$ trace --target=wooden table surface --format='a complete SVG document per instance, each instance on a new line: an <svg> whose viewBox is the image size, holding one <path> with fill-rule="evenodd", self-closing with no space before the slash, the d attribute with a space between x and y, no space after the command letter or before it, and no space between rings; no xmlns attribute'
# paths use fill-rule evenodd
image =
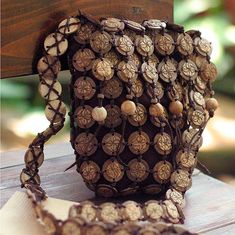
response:
<svg viewBox="0 0 235 235"><path fill-rule="evenodd" d="M185 217L186 217L185 226L192 231L204 234L218 235L235 234L235 188L232 187L211 177L205 175L197 170L195 170L193 178L193 186L186 194L186 199L187 205L184 209ZM95 200L93 192L89 191L84 184L80 176L75 170L74 168L64 173L65 168L69 166L74 160L73 151L69 143L63 144L50 145L45 148L45 154L46 158L44 163L40 170L41 179L43 188L47 191L48 195L52 197L74 201L79 201L87 199ZM1 153L1 208L5 203L13 194L16 191L22 190L20 188L19 175L24 163L23 161L24 150Z"/></svg>

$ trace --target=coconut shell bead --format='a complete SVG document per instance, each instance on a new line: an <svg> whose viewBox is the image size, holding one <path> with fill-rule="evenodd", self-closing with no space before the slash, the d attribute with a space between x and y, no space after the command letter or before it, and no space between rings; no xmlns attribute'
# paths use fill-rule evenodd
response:
<svg viewBox="0 0 235 235"><path fill-rule="evenodd" d="M49 101L58 99L61 94L62 90L61 84L57 81L47 80L43 82L40 82L39 87L38 89L40 94L44 99L49 100Z"/></svg>
<svg viewBox="0 0 235 235"><path fill-rule="evenodd" d="M149 111L150 115L156 117L160 117L164 116L164 110L163 106L159 103L154 103L156 104L151 104L150 108L149 106Z"/></svg>
<svg viewBox="0 0 235 235"><path fill-rule="evenodd" d="M81 25L80 24L80 20L76 18L70 17L72 18L65 19L59 24L58 29L60 33L65 34L71 34L75 32L79 29Z"/></svg>
<svg viewBox="0 0 235 235"><path fill-rule="evenodd" d="M45 109L45 115L46 117L49 121L54 123L61 122L64 117L66 113L66 107L64 103L62 101L58 100L54 100L49 102L48 103Z"/></svg>
<svg viewBox="0 0 235 235"><path fill-rule="evenodd" d="M97 107L93 108L92 113L92 117L95 121L99 122L103 122L106 118L107 116L107 112L105 108L101 106L102 107L96 106Z"/></svg>
<svg viewBox="0 0 235 235"><path fill-rule="evenodd" d="M208 98L206 101L206 109L209 111L215 111L218 107L218 101L214 98Z"/></svg>
<svg viewBox="0 0 235 235"><path fill-rule="evenodd" d="M128 115L134 115L136 111L136 106L134 102L129 100L124 101L121 105L121 110L123 114Z"/></svg>
<svg viewBox="0 0 235 235"><path fill-rule="evenodd" d="M176 115L180 115L182 113L183 109L183 104L179 101L174 101L170 103L169 106L169 110L172 114Z"/></svg>

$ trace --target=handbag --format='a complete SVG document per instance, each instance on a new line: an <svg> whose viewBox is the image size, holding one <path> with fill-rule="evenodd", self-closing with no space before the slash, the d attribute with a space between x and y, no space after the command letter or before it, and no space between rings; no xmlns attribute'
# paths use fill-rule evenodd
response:
<svg viewBox="0 0 235 235"><path fill-rule="evenodd" d="M211 85L217 75L216 67L210 60L212 49L211 43L201 37L200 31L192 30L185 32L182 26L155 19L144 20L141 24L126 19L102 18L98 21L89 15L79 11L77 17L69 17L61 22L55 32L46 37L44 43L44 53L37 65L40 80L39 92L46 103L45 116L50 122L50 126L33 140L25 154L25 166L20 175L22 186L26 188L37 218L44 226L48 234L78 235L83 234L110 234L114 235L143 234L192 234L180 225L184 220L182 209L185 204L184 194L192 185L192 173L197 163L197 153L202 143L202 133L208 121L212 117L218 105ZM108 198L119 196L122 200L126 195L137 194L149 194L156 199L140 203L130 200L119 203L106 202L101 204L95 204L90 201L84 201L72 206L69 211L68 219L61 221L43 207L43 202L48 197L40 185L39 169L44 159L43 149L46 141L63 127L65 119L66 109L65 105L61 100L62 87L56 77L61 69L60 57L63 53L67 55L68 64L71 74L70 94L71 98L70 109L71 143L76 155L75 163L70 167L75 166L89 189L95 192L97 196Z"/></svg>

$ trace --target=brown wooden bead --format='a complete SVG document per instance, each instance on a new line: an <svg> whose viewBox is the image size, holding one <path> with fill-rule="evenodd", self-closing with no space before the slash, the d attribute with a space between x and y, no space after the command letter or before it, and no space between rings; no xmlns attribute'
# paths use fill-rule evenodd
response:
<svg viewBox="0 0 235 235"><path fill-rule="evenodd" d="M95 107L92 111L92 117L95 121L100 122L104 121L105 120L107 116L107 112L105 108L103 107L97 107L99 106Z"/></svg>
<svg viewBox="0 0 235 235"><path fill-rule="evenodd" d="M136 111L136 106L134 102L129 100L127 100L123 102L121 106L121 109L124 114L129 115L134 115Z"/></svg>
<svg viewBox="0 0 235 235"><path fill-rule="evenodd" d="M216 79L217 75L217 69L215 65L215 63L214 65L211 61L210 63L207 62L203 64L201 68L201 75L202 79L206 80L204 81L208 81L212 82Z"/></svg>
<svg viewBox="0 0 235 235"><path fill-rule="evenodd" d="M159 103L155 103L157 104L151 104L150 108L149 106L149 111L150 115L154 116L155 117L163 117L164 115L164 107Z"/></svg>
<svg viewBox="0 0 235 235"><path fill-rule="evenodd" d="M24 159L25 163L27 167L31 167L31 169L35 169L40 167L42 164L44 160L44 155L43 150L39 147L34 146L30 148L26 151Z"/></svg>
<svg viewBox="0 0 235 235"><path fill-rule="evenodd" d="M206 100L206 109L209 111L215 111L218 107L218 101L214 98L210 98Z"/></svg>
<svg viewBox="0 0 235 235"><path fill-rule="evenodd" d="M169 106L169 111L173 114L178 115L182 113L183 109L183 104L179 101L174 101L170 103Z"/></svg>

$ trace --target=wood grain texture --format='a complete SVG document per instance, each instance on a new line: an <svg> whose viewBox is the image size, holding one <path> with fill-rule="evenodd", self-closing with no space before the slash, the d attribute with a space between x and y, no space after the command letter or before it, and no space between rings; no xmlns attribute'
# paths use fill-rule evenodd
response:
<svg viewBox="0 0 235 235"><path fill-rule="evenodd" d="M43 40L47 34L54 31L60 21L67 16L72 15L76 15L78 8L88 13L93 15L97 18L110 16L119 17L125 17L140 22L145 19L150 18L157 18L172 21L173 17L173 0L128 0L130 1L122 0L115 1L113 0L71 0L67 1L59 0L19 0L2 0L2 15L1 28L2 36L1 55L2 59L1 70L2 78L24 75L35 73L36 62L41 54Z"/></svg>
<svg viewBox="0 0 235 235"><path fill-rule="evenodd" d="M211 177L205 175L196 169L193 178L193 186L186 194L187 206L183 209L186 217L185 226L192 231L210 235L228 234L235 234L235 188L225 184ZM50 145L45 148L45 152L47 152L49 157L45 161L40 170L41 179L43 187L51 197L73 201L80 201L89 199L100 202L104 199L95 198L93 192L89 191L83 182L81 177L74 168L64 173L65 168L69 166L74 160L74 154L65 155L63 154L67 151L71 153L72 151L68 144L60 144L59 149L57 145ZM15 192L20 190L19 174L23 166L23 151L13 151L15 152L1 153L1 162L4 167L1 168L1 207ZM151 199L142 195L140 199L144 200ZM131 197L124 199L139 199L138 195L133 198ZM120 200L119 198L112 201ZM59 153L61 150L61 156Z"/></svg>

